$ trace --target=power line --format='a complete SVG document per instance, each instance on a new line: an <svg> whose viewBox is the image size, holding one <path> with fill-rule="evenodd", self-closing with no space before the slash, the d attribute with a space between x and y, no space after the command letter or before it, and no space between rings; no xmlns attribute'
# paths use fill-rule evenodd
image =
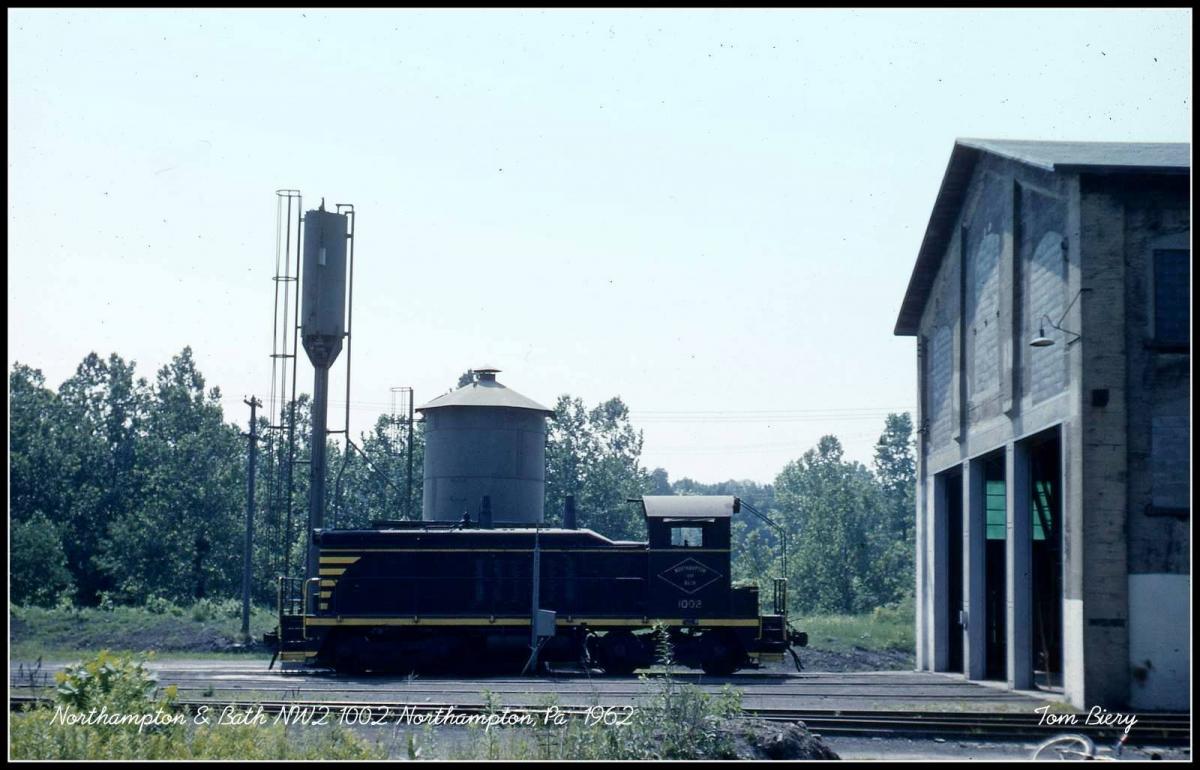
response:
<svg viewBox="0 0 1200 770"><path fill-rule="evenodd" d="M648 443L643 446L643 455L650 453L693 454L739 454L812 449L816 444L811 441L790 441L782 442L735 445L730 445L719 443L659 446ZM863 439L878 438L879 434L871 432L836 436L841 441L855 441Z"/></svg>
<svg viewBox="0 0 1200 770"><path fill-rule="evenodd" d="M660 424L664 423L683 424L708 423L722 424L743 423L769 423L825 422L857 420L880 420L895 410L866 413L830 413L799 416L742 416L732 415L719 417L711 416L683 416L668 418L642 418L631 416L631 422L645 424Z"/></svg>
<svg viewBox="0 0 1200 770"><path fill-rule="evenodd" d="M788 422L842 419L871 419L894 413L915 412L914 407L907 406L891 407L860 407L784 410L631 410L629 414L632 421L642 422ZM360 411L375 411L383 414L388 412L392 405L387 402L350 400L350 409ZM329 399L330 406L344 407L347 402Z"/></svg>

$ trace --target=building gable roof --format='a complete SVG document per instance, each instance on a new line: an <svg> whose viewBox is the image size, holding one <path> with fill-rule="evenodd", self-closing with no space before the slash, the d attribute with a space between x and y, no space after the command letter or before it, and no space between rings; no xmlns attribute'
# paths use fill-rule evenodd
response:
<svg viewBox="0 0 1200 770"><path fill-rule="evenodd" d="M893 332L900 337L917 335L921 315L940 266L975 166L982 154L987 153L1054 173L1190 173L1190 143L1065 142L961 138L955 141Z"/></svg>

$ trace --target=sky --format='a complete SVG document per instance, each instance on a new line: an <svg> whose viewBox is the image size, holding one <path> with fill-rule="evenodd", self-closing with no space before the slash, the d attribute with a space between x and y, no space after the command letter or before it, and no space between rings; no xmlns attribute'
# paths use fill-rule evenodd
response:
<svg viewBox="0 0 1200 770"><path fill-rule="evenodd" d="M732 478L768 482L826 433L839 436L849 458L870 464L886 413L916 408L915 342L891 332L955 137L1116 141L1191 141L1191 16L1190 10L798 11L363 11L8 11L8 358L42 370L56 388L90 351L132 359L147 379L189 344L209 385L221 387L226 419L246 423L245 396L270 394L277 188L299 188L306 208L346 202L356 207L351 434L358 435L391 409L391 387L413 387L418 405L450 389L465 369L495 366L501 382L550 407L564 393L594 404L620 395L644 437L643 464L709 483ZM345 353L331 376L331 428L341 428ZM300 389L311 390L311 367L301 358Z"/></svg>

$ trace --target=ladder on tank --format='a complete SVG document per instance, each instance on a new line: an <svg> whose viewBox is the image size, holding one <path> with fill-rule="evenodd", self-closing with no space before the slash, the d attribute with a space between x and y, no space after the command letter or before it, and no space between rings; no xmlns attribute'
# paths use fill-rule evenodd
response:
<svg viewBox="0 0 1200 770"><path fill-rule="evenodd" d="M297 356L299 321L299 280L301 251L300 236L303 218L302 198L299 190L283 189L276 191L274 297L270 395L267 403L268 427L267 436L269 485L266 512L268 535L278 546L268 564L269 573L281 576L291 574L292 530L294 507L294 466L303 463L295 458Z"/></svg>
<svg viewBox="0 0 1200 770"><path fill-rule="evenodd" d="M271 375L270 395L267 403L268 493L266 516L268 537L279 546L267 563L268 572L277 576L294 575L295 517L295 467L308 465L310 460L296 458L298 355L300 336L300 276L303 253L302 238L305 219L301 192L293 189L276 190L274 301L272 324ZM345 333L346 367L345 422L341 430L327 430L328 435L343 434L350 445L349 433L351 341L351 323L352 319L355 211L352 204L336 204L336 212L349 218L348 246L349 272L346 328Z"/></svg>

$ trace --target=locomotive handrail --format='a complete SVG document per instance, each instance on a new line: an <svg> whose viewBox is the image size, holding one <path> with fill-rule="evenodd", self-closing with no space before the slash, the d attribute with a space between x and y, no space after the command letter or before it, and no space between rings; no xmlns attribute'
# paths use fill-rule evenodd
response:
<svg viewBox="0 0 1200 770"><path fill-rule="evenodd" d="M310 593L309 588L313 583L317 583L318 592L319 594L319 587L320 577L313 577L304 581L302 593L303 607L303 615L317 614L314 608L310 606ZM316 594L311 594L315 604Z"/></svg>
<svg viewBox="0 0 1200 770"><path fill-rule="evenodd" d="M297 589L302 579L298 578L290 578L282 575L278 577L277 598L277 606L280 617L302 615L304 608L300 599L297 595Z"/></svg>
<svg viewBox="0 0 1200 770"><path fill-rule="evenodd" d="M738 498L739 505L772 527L777 531L780 538L782 553L783 591L784 605L780 613L777 607L777 613L786 617L787 612L786 603L786 582L788 573L787 568L787 535L783 527L766 515L745 501ZM776 589L778 593L778 586Z"/></svg>
<svg viewBox="0 0 1200 770"><path fill-rule="evenodd" d="M773 605L774 613L786 618L787 610L787 577L775 578L773 582Z"/></svg>

